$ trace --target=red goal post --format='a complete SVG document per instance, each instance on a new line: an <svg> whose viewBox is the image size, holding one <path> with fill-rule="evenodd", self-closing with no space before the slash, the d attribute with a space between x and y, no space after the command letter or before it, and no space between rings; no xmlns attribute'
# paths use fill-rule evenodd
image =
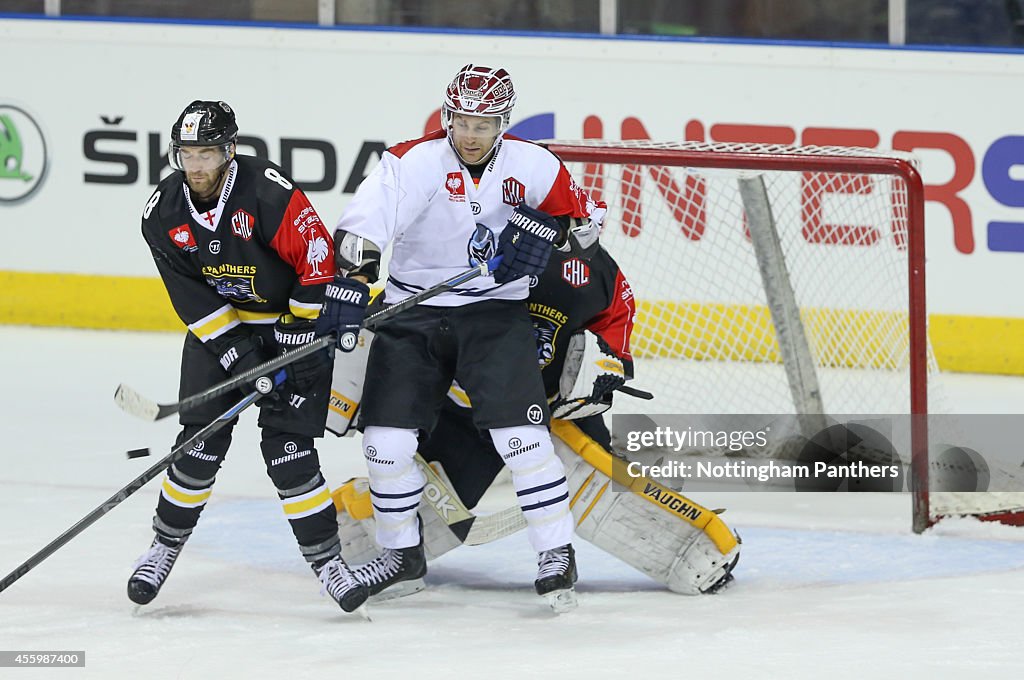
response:
<svg viewBox="0 0 1024 680"><path fill-rule="evenodd" d="M924 187L913 158L903 153L858 148L719 143L587 140L546 142L546 146L566 163L574 177L593 198L608 202L609 212L602 240L633 283L638 303L644 303L646 292L671 279L673 257L677 267L708 266L700 281L732 282L739 275L728 268L735 255L715 259L699 249L699 241L714 227L739 234L745 224L747 245L751 240L746 207L735 198L724 198L732 181L711 176L722 170L743 177L762 176L785 250L785 230L796 230L792 250L785 254L784 265L799 279L799 269L824 254L844 249L863 256L885 239L887 250L899 255L904 267L903 290L884 303L905 322L905 336L899 351L905 364L906 398L876 409L870 408L830 412L909 413L919 417L912 418L912 475L915 531L921 531L934 521L929 500L927 426L929 372L936 370L928 343L925 273ZM821 371L839 370L837 366L859 368L857 355L873 353L874 338L863 341L866 348L838 351L847 359L822 361L813 336L809 344ZM763 299L719 301L715 290L702 293L720 312L716 317L733 319L763 305ZM684 315L661 323L670 333L691 322ZM847 284L838 278L834 285L838 307L852 307L842 301ZM625 256L627 242L646 239L649 245ZM715 345L733 332L716 330L704 346ZM823 240L813 231L823 224L839 227ZM833 325L849 333L853 326L848 314ZM800 306L804 325L817 326L806 307ZM746 393L749 383L746 378L726 389ZM681 402L661 406L678 411L659 411L686 413L688 406ZM721 363L729 356L697 356L697 360ZM745 246L738 237L725 249L735 253ZM638 385L650 386L641 369L642 355L638 367ZM883 205L867 207L884 188ZM793 409L793 401L778 404L780 414ZM638 334L649 333L638 313ZM739 363L759 363L758 357L743 356ZM712 214L717 210L729 214L724 223ZM687 312L690 316L714 316L704 311ZM735 323L742 330L751 324L745 319ZM653 262L669 250L669 259ZM738 400L736 412L747 412ZM786 202L794 204L790 210L779 206ZM666 273L652 273L650 269L668 269ZM823 296L831 285L824 280ZM829 202L837 205L828 216ZM661 308L683 303L656 304ZM795 285L797 299L803 292ZM684 298L689 290L677 291Z"/></svg>

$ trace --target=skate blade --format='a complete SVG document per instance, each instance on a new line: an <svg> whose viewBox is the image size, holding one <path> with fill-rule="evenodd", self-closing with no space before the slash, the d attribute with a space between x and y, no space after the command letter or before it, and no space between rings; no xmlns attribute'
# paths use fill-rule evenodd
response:
<svg viewBox="0 0 1024 680"><path fill-rule="evenodd" d="M351 614L356 614L368 622L372 622L369 612L365 603L355 609Z"/></svg>
<svg viewBox="0 0 1024 680"><path fill-rule="evenodd" d="M370 596L368 602L374 603L378 603L403 597L417 593L425 589L425 584L424 579L421 578L412 580L399 582L374 595Z"/></svg>
<svg viewBox="0 0 1024 680"><path fill-rule="evenodd" d="M568 589L553 591L544 595L547 600L550 607L557 614L562 614L575 609L578 605L576 594L573 588Z"/></svg>

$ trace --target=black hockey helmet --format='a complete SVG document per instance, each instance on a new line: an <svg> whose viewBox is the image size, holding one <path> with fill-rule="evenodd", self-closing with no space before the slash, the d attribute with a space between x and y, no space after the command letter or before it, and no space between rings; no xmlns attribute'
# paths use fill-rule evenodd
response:
<svg viewBox="0 0 1024 680"><path fill-rule="evenodd" d="M195 100L183 110L171 130L172 142L184 146L216 146L232 142L237 138L238 128L233 109L224 101L215 101Z"/></svg>
<svg viewBox="0 0 1024 680"><path fill-rule="evenodd" d="M236 141L238 129L234 111L226 102L218 101L195 100L184 109L177 119L171 130L171 140L168 157L173 168L183 170L180 158L181 147L190 146L208 147L213 146L223 148L225 161L230 160L230 145Z"/></svg>

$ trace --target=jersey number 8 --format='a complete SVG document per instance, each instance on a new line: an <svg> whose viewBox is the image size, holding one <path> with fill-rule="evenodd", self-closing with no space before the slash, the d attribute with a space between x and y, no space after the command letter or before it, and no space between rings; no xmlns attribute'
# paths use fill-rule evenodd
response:
<svg viewBox="0 0 1024 680"><path fill-rule="evenodd" d="M278 184L286 190L291 190L293 187L292 183L286 179L276 170L272 168L267 168L265 171L265 176L270 180Z"/></svg>

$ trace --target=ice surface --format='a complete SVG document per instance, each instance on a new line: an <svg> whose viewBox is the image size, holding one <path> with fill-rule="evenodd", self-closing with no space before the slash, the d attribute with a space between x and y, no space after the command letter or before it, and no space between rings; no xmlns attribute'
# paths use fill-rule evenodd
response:
<svg viewBox="0 0 1024 680"><path fill-rule="evenodd" d="M704 680L712 678L914 678L1019 677L1024 667L1019 630L1024 614L1024 530L963 520L945 523L922 537L911 533L908 495L717 494L695 499L728 510L725 519L743 535L744 547L734 586L717 596L690 598L673 594L588 544L578 544L580 608L557 618L532 591L535 559L523 533L497 543L454 551L431 565L426 592L370 607L373 623L345 614L318 593L319 585L299 555L262 465L253 415L246 413L203 519L156 602L142 608L129 603L124 590L133 561L147 547L158 484L151 482L0 595L0 650L85 650L85 669L22 671L27 678L270 678L319 676L331 678L593 678L633 676ZM14 328L0 328L4 446L0 447L0 578L167 452L178 428L173 418L154 424L134 420L113 406L113 389L121 381L162 402L175 398L180 338L174 335ZM1024 380L952 375L952 390L961 411L1020 412L1024 402ZM364 469L357 441L331 438L320 447L326 476L335 487ZM486 500L493 510L508 503L506 488ZM124 451L149 446L151 457L127 460Z"/></svg>

